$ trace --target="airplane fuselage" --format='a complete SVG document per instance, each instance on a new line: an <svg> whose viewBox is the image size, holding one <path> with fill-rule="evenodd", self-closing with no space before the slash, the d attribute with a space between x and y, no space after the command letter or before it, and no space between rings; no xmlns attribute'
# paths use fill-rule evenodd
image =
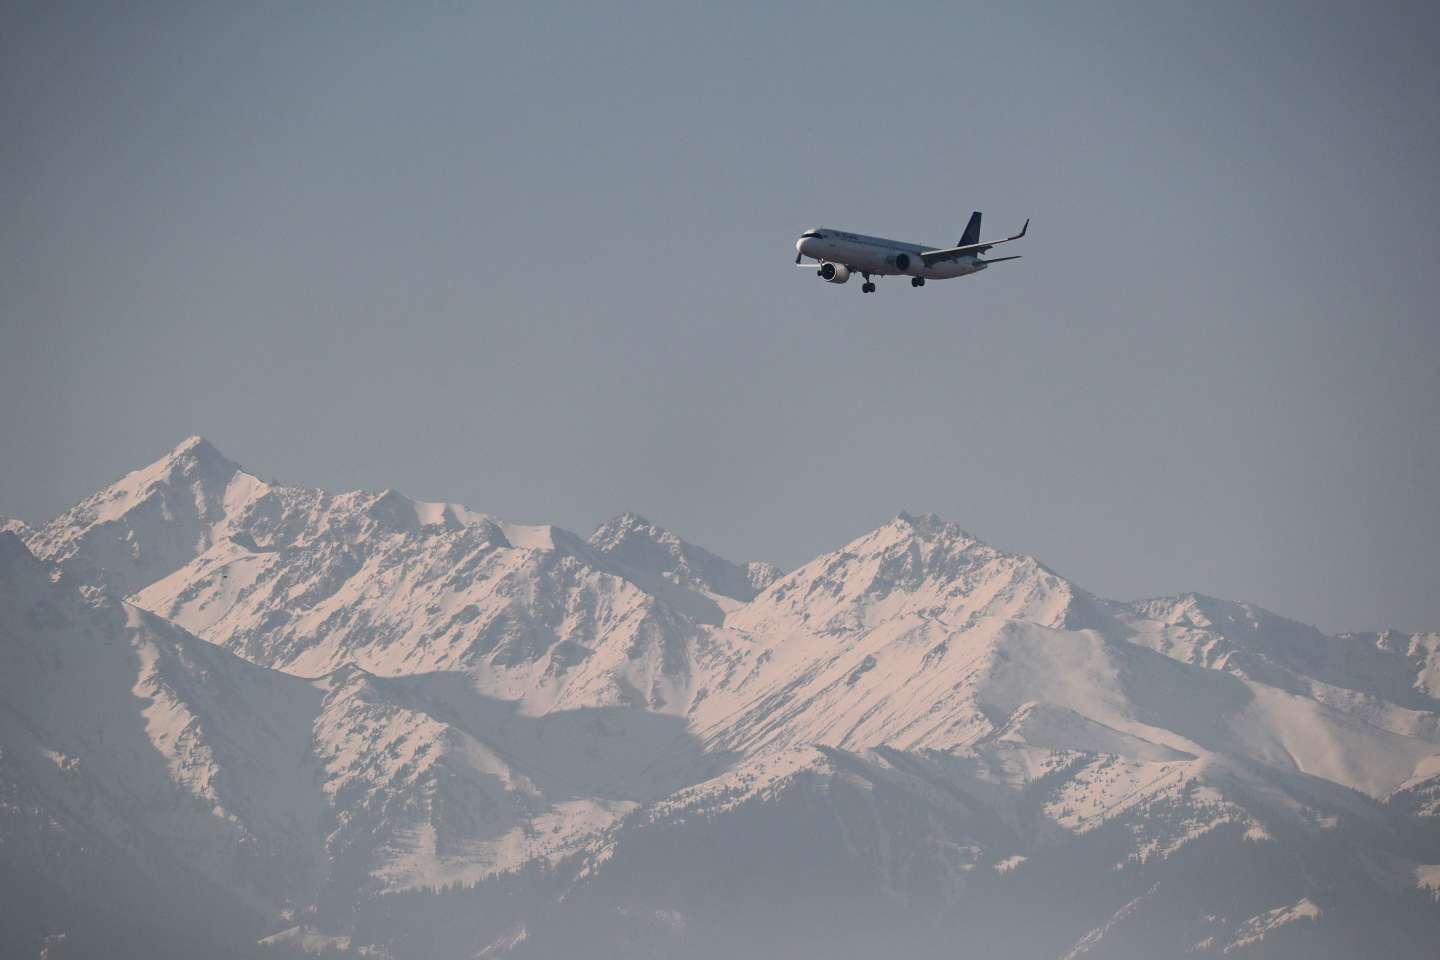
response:
<svg viewBox="0 0 1440 960"><path fill-rule="evenodd" d="M919 254L938 248L826 228L818 228L807 232L796 241L797 254L819 261L844 265L856 273L884 276L893 275L939 279L961 277L983 270L986 265L977 255L964 255L936 262L927 267Z"/></svg>

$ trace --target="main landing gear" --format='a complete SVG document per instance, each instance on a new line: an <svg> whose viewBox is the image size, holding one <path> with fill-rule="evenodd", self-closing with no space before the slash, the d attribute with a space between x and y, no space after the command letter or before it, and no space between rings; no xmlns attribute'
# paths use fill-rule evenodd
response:
<svg viewBox="0 0 1440 960"><path fill-rule="evenodd" d="M912 287L920 287L925 285L925 278L921 277L911 277L911 283Z"/></svg>
<svg viewBox="0 0 1440 960"><path fill-rule="evenodd" d="M876 289L875 283L870 280L870 275L866 273L862 274L866 280L861 286L862 293L873 293Z"/></svg>

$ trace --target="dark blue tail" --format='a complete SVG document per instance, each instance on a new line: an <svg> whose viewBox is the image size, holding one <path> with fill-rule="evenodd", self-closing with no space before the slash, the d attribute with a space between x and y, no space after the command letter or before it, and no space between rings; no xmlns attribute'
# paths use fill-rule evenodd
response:
<svg viewBox="0 0 1440 960"><path fill-rule="evenodd" d="M965 246L979 243L980 229L982 214L978 211L972 213L964 232L957 246Z"/></svg>

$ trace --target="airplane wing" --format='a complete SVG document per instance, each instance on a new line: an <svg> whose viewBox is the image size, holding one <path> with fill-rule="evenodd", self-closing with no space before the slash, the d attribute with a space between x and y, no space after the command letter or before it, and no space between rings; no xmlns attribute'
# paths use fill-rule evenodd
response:
<svg viewBox="0 0 1440 960"><path fill-rule="evenodd" d="M1022 238L1027 233L1029 220L1027 219L1020 232L1012 236L999 240L986 243L979 243L922 252L920 256L923 262L927 265L969 254L978 254L989 250L994 246Z"/></svg>

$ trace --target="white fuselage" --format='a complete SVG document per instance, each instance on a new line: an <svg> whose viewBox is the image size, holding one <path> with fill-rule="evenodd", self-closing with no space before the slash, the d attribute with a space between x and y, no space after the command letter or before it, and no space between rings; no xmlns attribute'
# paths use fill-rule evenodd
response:
<svg viewBox="0 0 1440 960"><path fill-rule="evenodd" d="M920 253L940 248L824 228L809 230L797 240L796 249L799 254L821 261L845 265L853 272L874 275L901 275L931 279L941 279L965 276L984 269L986 265L975 253L939 261L927 267L921 258Z"/></svg>

